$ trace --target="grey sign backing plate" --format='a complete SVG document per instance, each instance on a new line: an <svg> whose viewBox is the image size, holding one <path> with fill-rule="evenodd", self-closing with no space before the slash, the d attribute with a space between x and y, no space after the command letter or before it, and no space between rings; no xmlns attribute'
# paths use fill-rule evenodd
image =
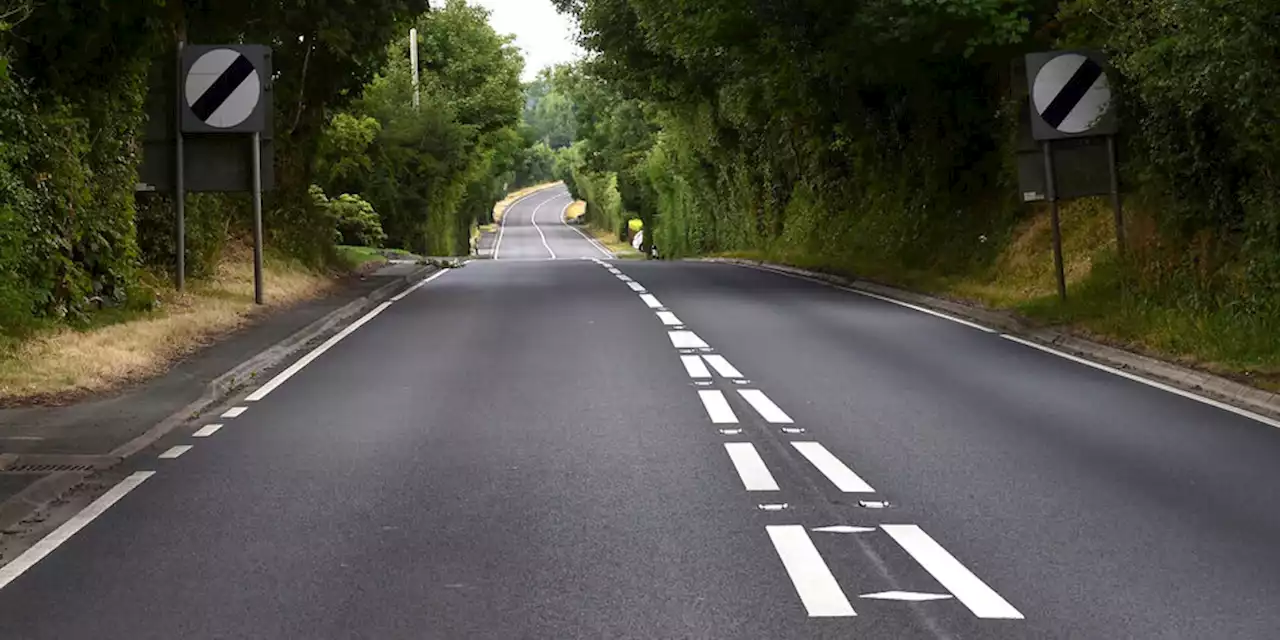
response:
<svg viewBox="0 0 1280 640"><path fill-rule="evenodd" d="M1109 67L1104 54L1090 50L1064 50L1026 54L1026 61L1032 133L1035 140L1056 140L1108 135L1119 132L1113 93L1108 80Z"/></svg>
<svg viewBox="0 0 1280 640"><path fill-rule="evenodd" d="M271 88L272 69L270 48L262 45L191 45L184 47L182 57L182 78L178 89L183 133L244 133L265 132L268 120L266 113L272 107Z"/></svg>

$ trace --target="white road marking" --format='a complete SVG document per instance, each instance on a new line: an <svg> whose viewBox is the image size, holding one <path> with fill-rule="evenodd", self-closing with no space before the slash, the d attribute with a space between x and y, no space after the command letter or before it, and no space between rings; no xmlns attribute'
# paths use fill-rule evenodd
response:
<svg viewBox="0 0 1280 640"><path fill-rule="evenodd" d="M684 324L675 315L675 314L669 311L659 311L655 313L663 323L668 326L675 326Z"/></svg>
<svg viewBox="0 0 1280 640"><path fill-rule="evenodd" d="M636 282L633 281L626 284L634 291L643 293L647 290L643 286Z"/></svg>
<svg viewBox="0 0 1280 640"><path fill-rule="evenodd" d="M1204 404L1250 419L1275 428L1280 428L1280 421L1268 417L1257 413L1203 396L1096 362L1091 361L1032 341L1001 333L1001 338L1020 344L1102 371Z"/></svg>
<svg viewBox="0 0 1280 640"><path fill-rule="evenodd" d="M391 306L392 302L388 301L383 303L323 343L246 397L246 401L257 401L261 400L328 350L369 321Z"/></svg>
<svg viewBox="0 0 1280 640"><path fill-rule="evenodd" d="M728 378L741 378L744 376L722 356L718 355L706 355L702 356L720 376Z"/></svg>
<svg viewBox="0 0 1280 640"><path fill-rule="evenodd" d="M410 294L428 284L451 270L442 268L440 270L397 295L392 297L389 301L398 302Z"/></svg>
<svg viewBox="0 0 1280 640"><path fill-rule="evenodd" d="M721 391L717 390L699 390L698 394L711 419L714 424L734 424L738 423L738 419Z"/></svg>
<svg viewBox="0 0 1280 640"><path fill-rule="evenodd" d="M758 509L765 511L781 511L789 508L789 503L765 503L757 505Z"/></svg>
<svg viewBox="0 0 1280 640"><path fill-rule="evenodd" d="M98 517L118 501L155 473L154 471L139 471L128 476L89 505L6 565L0 568L0 589L5 587Z"/></svg>
<svg viewBox="0 0 1280 640"><path fill-rule="evenodd" d="M607 269L609 272L615 275L623 275L623 272L622 272L615 267L609 266L608 265ZM605 263L600 263L603 264Z"/></svg>
<svg viewBox="0 0 1280 640"><path fill-rule="evenodd" d="M850 617L856 614L847 598L809 537L802 525L770 525L766 529L785 568L796 590L810 617Z"/></svg>
<svg viewBox="0 0 1280 640"><path fill-rule="evenodd" d="M646 304L649 308L654 309L662 308L663 306L657 298L651 294L641 294L640 297Z"/></svg>
<svg viewBox="0 0 1280 640"><path fill-rule="evenodd" d="M700 357L696 355L682 355L680 358L689 376L694 379L707 378L711 378L711 373Z"/></svg>
<svg viewBox="0 0 1280 640"><path fill-rule="evenodd" d="M936 594L919 592L899 591L887 591L885 592L873 593L861 595L858 597L868 599L891 600L899 601L918 602L948 599L954 597L948 594Z"/></svg>
<svg viewBox="0 0 1280 640"><path fill-rule="evenodd" d="M841 492L874 493L874 489L831 453L819 442L791 442L793 447L835 485Z"/></svg>
<svg viewBox="0 0 1280 640"><path fill-rule="evenodd" d="M627 282L633 282L634 280L628 276L624 274L617 274L616 276L620 281Z"/></svg>
<svg viewBox="0 0 1280 640"><path fill-rule="evenodd" d="M241 406L236 406L238 407L233 407L224 412L220 417L225 418L235 418L241 415L247 411L247 407Z"/></svg>
<svg viewBox="0 0 1280 640"><path fill-rule="evenodd" d="M562 213L561 219L561 223L577 232L581 236L585 239L595 248L607 258L612 259L616 257L613 253L604 247L600 242L584 233L582 230L575 226L568 224ZM597 259L596 261L602 265L607 263L605 263Z"/></svg>
<svg viewBox="0 0 1280 640"><path fill-rule="evenodd" d="M744 430L740 428L728 428L724 429L718 429L719 433L726 436L738 435L742 434Z"/></svg>
<svg viewBox="0 0 1280 640"><path fill-rule="evenodd" d="M694 332L685 330L686 331L669 331L668 334L673 346L678 349L683 348L705 348L709 346L699 337Z"/></svg>
<svg viewBox="0 0 1280 640"><path fill-rule="evenodd" d="M212 436L225 425L218 423L216 424L209 424L204 426L192 434L192 437L198 437L202 438Z"/></svg>
<svg viewBox="0 0 1280 640"><path fill-rule="evenodd" d="M499 253L507 219L507 213L511 212L515 205L530 197L542 192L540 189L519 198L514 201L505 209L499 225L500 228L491 259L497 260L499 257Z"/></svg>
<svg viewBox="0 0 1280 640"><path fill-rule="evenodd" d="M814 532L843 534L862 533L872 532L876 530L874 527L867 527L843 525L834 525L832 526L817 527L812 529Z"/></svg>
<svg viewBox="0 0 1280 640"><path fill-rule="evenodd" d="M779 491L779 486L753 444L746 442L733 442L724 445L744 486L747 491Z"/></svg>
<svg viewBox="0 0 1280 640"><path fill-rule="evenodd" d="M773 424L792 424L794 421L760 390L738 390L738 392L765 420Z"/></svg>
<svg viewBox="0 0 1280 640"><path fill-rule="evenodd" d="M550 202L559 198L560 197L555 197L541 203L536 207L531 215L531 223L539 235L544 246L550 255L551 259L557 259L556 253L552 250L547 241L545 235L537 223L536 218L538 211L544 206ZM506 217L504 214L504 221Z"/></svg>
<svg viewBox="0 0 1280 640"><path fill-rule="evenodd" d="M967 569L955 558L919 527L915 525L881 525L882 529L943 586L978 617L986 619L1022 619L1025 617L998 594Z"/></svg>
<svg viewBox="0 0 1280 640"><path fill-rule="evenodd" d="M176 459L194 447L191 445L178 445L172 447L159 455L158 459Z"/></svg>

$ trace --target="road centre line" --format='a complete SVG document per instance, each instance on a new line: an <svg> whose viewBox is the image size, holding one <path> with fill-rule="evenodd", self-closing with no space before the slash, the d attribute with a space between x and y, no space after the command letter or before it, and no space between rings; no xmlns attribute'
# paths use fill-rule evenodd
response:
<svg viewBox="0 0 1280 640"><path fill-rule="evenodd" d="M550 202L559 199L560 195L549 199L541 203L536 207L531 215L531 223L539 235L544 246L550 254L551 259L557 259L557 255L550 247L543 232L536 222L536 216L541 208ZM564 208L567 210L568 204L567 202ZM504 214L504 221L506 216Z"/></svg>
<svg viewBox="0 0 1280 640"><path fill-rule="evenodd" d="M211 436L221 429L225 425L218 423L213 424L209 424L202 427L191 435L195 437L203 438Z"/></svg>
<svg viewBox="0 0 1280 640"><path fill-rule="evenodd" d="M737 392L770 424L791 424L795 422L760 390L741 389Z"/></svg>
<svg viewBox="0 0 1280 640"><path fill-rule="evenodd" d="M1023 615L997 593L966 568L922 529L915 525L881 525L883 530L944 587L979 618L990 619L1024 619Z"/></svg>
<svg viewBox="0 0 1280 640"><path fill-rule="evenodd" d="M542 192L544 190L538 190L525 195L518 198L507 206L499 223L499 232L491 259L495 260L499 259L499 254L502 241L505 230L505 226L507 219L507 212L510 212L514 206L524 200Z"/></svg>
<svg viewBox="0 0 1280 640"><path fill-rule="evenodd" d="M175 445L158 456L159 459L176 459L194 447L191 445Z"/></svg>
<svg viewBox="0 0 1280 640"><path fill-rule="evenodd" d="M675 326L683 324L674 313L667 311L658 311L656 314L666 326Z"/></svg>
<svg viewBox="0 0 1280 640"><path fill-rule="evenodd" d="M238 417L247 411L247 407L240 406L230 408L223 413L220 417L225 418L234 418Z"/></svg>
<svg viewBox="0 0 1280 640"><path fill-rule="evenodd" d="M1006 334L1000 334L1001 338L1111 374L1173 394L1247 418L1275 428L1280 428L1280 421L1268 417L1254 412L1146 378L1112 367L1085 359L1032 341Z"/></svg>
<svg viewBox="0 0 1280 640"><path fill-rule="evenodd" d="M651 294L646 293L640 295L640 297L650 309L659 309L664 307L657 298Z"/></svg>
<svg viewBox="0 0 1280 640"><path fill-rule="evenodd" d="M138 471L125 478L82 510L5 566L0 567L0 589L2 589L60 546L143 482L155 474L155 471Z"/></svg>
<svg viewBox="0 0 1280 640"><path fill-rule="evenodd" d="M766 530L798 594L810 617L850 617L857 616L848 599L840 587L802 525L769 525Z"/></svg>
<svg viewBox="0 0 1280 640"><path fill-rule="evenodd" d="M643 293L647 290L643 286L636 282L633 281L626 284L634 291Z"/></svg>
<svg viewBox="0 0 1280 640"><path fill-rule="evenodd" d="M247 401L255 402L261 400L328 350L355 331L391 306L392 302L388 301L381 304L349 326L327 340L315 349L297 361L246 397Z"/></svg>
<svg viewBox="0 0 1280 640"><path fill-rule="evenodd" d="M679 349L686 348L709 348L709 345L693 332L686 330L680 330L676 331L668 331L669 338L675 348Z"/></svg>
<svg viewBox="0 0 1280 640"><path fill-rule="evenodd" d="M744 486L747 491L779 491L779 486L753 444L748 442L731 442L724 445L727 452Z"/></svg>
<svg viewBox="0 0 1280 640"><path fill-rule="evenodd" d="M797 441L790 444L841 491L847 493L875 493L874 489L836 457L819 442L809 441Z"/></svg>
<svg viewBox="0 0 1280 640"><path fill-rule="evenodd" d="M682 355L680 358L689 376L695 379L704 379L712 377L711 373L699 355Z"/></svg>
<svg viewBox="0 0 1280 640"><path fill-rule="evenodd" d="M698 390L699 397L714 424L738 424L738 419L722 392L718 390Z"/></svg>
<svg viewBox="0 0 1280 640"><path fill-rule="evenodd" d="M743 374L730 364L727 359L720 355L705 355L701 357L721 376L728 378L744 378Z"/></svg>

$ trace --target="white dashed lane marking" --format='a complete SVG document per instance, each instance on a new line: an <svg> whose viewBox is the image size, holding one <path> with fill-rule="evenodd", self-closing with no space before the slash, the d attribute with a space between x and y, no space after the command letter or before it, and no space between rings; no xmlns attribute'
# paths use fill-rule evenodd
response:
<svg viewBox="0 0 1280 640"><path fill-rule="evenodd" d="M193 437L198 437L202 438L211 436L224 426L222 424L209 424L204 426L192 434Z"/></svg>
<svg viewBox="0 0 1280 640"><path fill-rule="evenodd" d="M669 311L659 311L655 313L666 326L678 326L683 324L675 314Z"/></svg>
<svg viewBox="0 0 1280 640"><path fill-rule="evenodd" d="M640 297L650 309L658 309L664 307L655 296L646 293L641 295Z"/></svg>
<svg viewBox="0 0 1280 640"><path fill-rule="evenodd" d="M774 525L765 527L782 563L810 617L851 617L856 615L848 599L837 582L802 525Z"/></svg>
<svg viewBox="0 0 1280 640"><path fill-rule="evenodd" d="M850 493L875 493L874 489L831 453L820 442L791 442L792 446L838 488L843 492Z"/></svg>
<svg viewBox="0 0 1280 640"><path fill-rule="evenodd" d="M235 418L241 415L246 411L247 411L247 407L241 407L235 407L231 408L224 412L221 416L223 418Z"/></svg>
<svg viewBox="0 0 1280 640"><path fill-rule="evenodd" d="M175 459L181 456L194 447L191 445L178 445L172 447L159 455L159 459Z"/></svg>
<svg viewBox="0 0 1280 640"><path fill-rule="evenodd" d="M739 394L768 422L772 424L792 424L795 422L760 390L738 390Z"/></svg>
<svg viewBox="0 0 1280 640"><path fill-rule="evenodd" d="M628 276L620 273L615 276L621 281L626 282L633 282L633 279Z"/></svg>
<svg viewBox="0 0 1280 640"><path fill-rule="evenodd" d="M714 425L715 424L734 424L738 423L738 419L721 391L715 390L701 390L697 392Z"/></svg>
<svg viewBox="0 0 1280 640"><path fill-rule="evenodd" d="M745 442L733 442L724 445L744 486L747 491L779 491L779 486L753 444Z"/></svg>
<svg viewBox="0 0 1280 640"><path fill-rule="evenodd" d="M720 376L728 378L741 378L744 376L722 356L718 355L706 355L702 356Z"/></svg>
<svg viewBox="0 0 1280 640"><path fill-rule="evenodd" d="M710 346L693 332L684 330L678 331L669 331L668 334L673 346L678 349L686 349L707 348Z"/></svg>
<svg viewBox="0 0 1280 640"><path fill-rule="evenodd" d="M645 288L638 283L633 281L627 283L630 288L634 291L639 292L644 292Z"/></svg>
<svg viewBox="0 0 1280 640"><path fill-rule="evenodd" d="M944 587L979 618L990 619L1024 619L1023 615L997 593L966 568L922 529L915 525L881 525L883 530Z"/></svg>
<svg viewBox="0 0 1280 640"><path fill-rule="evenodd" d="M704 379L711 378L711 373L699 355L682 355L680 358L689 376L695 379Z"/></svg>

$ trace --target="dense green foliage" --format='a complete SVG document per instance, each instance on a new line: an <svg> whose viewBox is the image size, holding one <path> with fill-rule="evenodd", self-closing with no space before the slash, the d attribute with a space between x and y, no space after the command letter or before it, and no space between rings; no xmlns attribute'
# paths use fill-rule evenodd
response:
<svg viewBox="0 0 1280 640"><path fill-rule="evenodd" d="M615 231L631 212L642 217L665 256L734 251L809 257L824 267L883 277L922 272L941 275L988 273L1018 224L1036 211L1017 202L1013 164L1018 82L1010 62L1030 51L1070 46L1096 47L1112 55L1124 125L1124 178L1131 194L1131 262L1094 270L1085 293L1106 296L1109 305L1162 305L1233 316L1271 332L1280 329L1280 71L1280 3L1275 0L950 0L852 3L841 0L665 2L661 0L556 0L578 18L589 59L579 68L551 78L552 89L570 96L578 123L571 186L588 200L591 222Z"/></svg>

